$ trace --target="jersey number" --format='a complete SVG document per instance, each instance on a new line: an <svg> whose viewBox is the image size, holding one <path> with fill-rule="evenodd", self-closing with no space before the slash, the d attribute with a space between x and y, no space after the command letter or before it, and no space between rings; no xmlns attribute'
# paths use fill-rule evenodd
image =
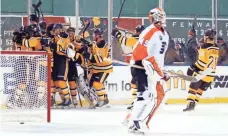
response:
<svg viewBox="0 0 228 136"><path fill-rule="evenodd" d="M216 69L216 65L217 65L218 58L213 56L210 56L209 59L210 61L208 65L209 68Z"/></svg>
<svg viewBox="0 0 228 136"><path fill-rule="evenodd" d="M161 49L160 50L160 54L163 54L165 50L166 42L162 42Z"/></svg>

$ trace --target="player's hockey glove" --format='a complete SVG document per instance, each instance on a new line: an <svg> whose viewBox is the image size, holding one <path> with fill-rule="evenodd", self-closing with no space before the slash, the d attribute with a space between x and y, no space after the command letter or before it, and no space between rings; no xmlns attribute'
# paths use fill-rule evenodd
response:
<svg viewBox="0 0 228 136"><path fill-rule="evenodd" d="M117 38L120 36L121 36L121 35L120 31L116 28L115 27L112 31L111 35L112 33L112 37L113 35L116 39Z"/></svg>
<svg viewBox="0 0 228 136"><path fill-rule="evenodd" d="M170 78L171 74L165 71L163 71L164 75L164 77L162 79L166 81L168 81Z"/></svg>

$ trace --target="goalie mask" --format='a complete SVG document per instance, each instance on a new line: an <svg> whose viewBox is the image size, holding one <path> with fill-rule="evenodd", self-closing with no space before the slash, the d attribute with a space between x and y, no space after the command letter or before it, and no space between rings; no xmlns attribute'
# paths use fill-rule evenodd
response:
<svg viewBox="0 0 228 136"><path fill-rule="evenodd" d="M163 27L166 27L166 14L162 9L158 8L153 8L155 9L150 10L149 15L149 19L152 24L159 24Z"/></svg>

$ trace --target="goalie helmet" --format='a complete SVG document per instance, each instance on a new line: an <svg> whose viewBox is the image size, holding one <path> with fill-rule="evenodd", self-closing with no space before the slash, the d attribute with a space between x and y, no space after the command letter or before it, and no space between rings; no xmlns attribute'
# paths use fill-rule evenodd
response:
<svg viewBox="0 0 228 136"><path fill-rule="evenodd" d="M151 23L156 24L160 23L161 25L161 26L165 27L166 25L166 14L162 9L158 8L153 8L155 9L151 9L149 12L149 16Z"/></svg>

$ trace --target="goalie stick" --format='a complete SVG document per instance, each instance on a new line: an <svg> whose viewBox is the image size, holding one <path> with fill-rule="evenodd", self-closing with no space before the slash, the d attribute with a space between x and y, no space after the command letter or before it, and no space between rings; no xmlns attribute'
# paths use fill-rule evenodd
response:
<svg viewBox="0 0 228 136"><path fill-rule="evenodd" d="M183 79L187 81L193 82L197 82L205 77L206 75L211 74L211 72L214 70L210 68L207 68L207 69L196 76L194 77L182 74L174 73L169 71L165 71L163 72L170 73L172 77L178 77ZM137 65L134 65L124 62L116 60L113 60L114 63L123 64L121 65L126 65L136 68L140 69L144 69L145 68Z"/></svg>

